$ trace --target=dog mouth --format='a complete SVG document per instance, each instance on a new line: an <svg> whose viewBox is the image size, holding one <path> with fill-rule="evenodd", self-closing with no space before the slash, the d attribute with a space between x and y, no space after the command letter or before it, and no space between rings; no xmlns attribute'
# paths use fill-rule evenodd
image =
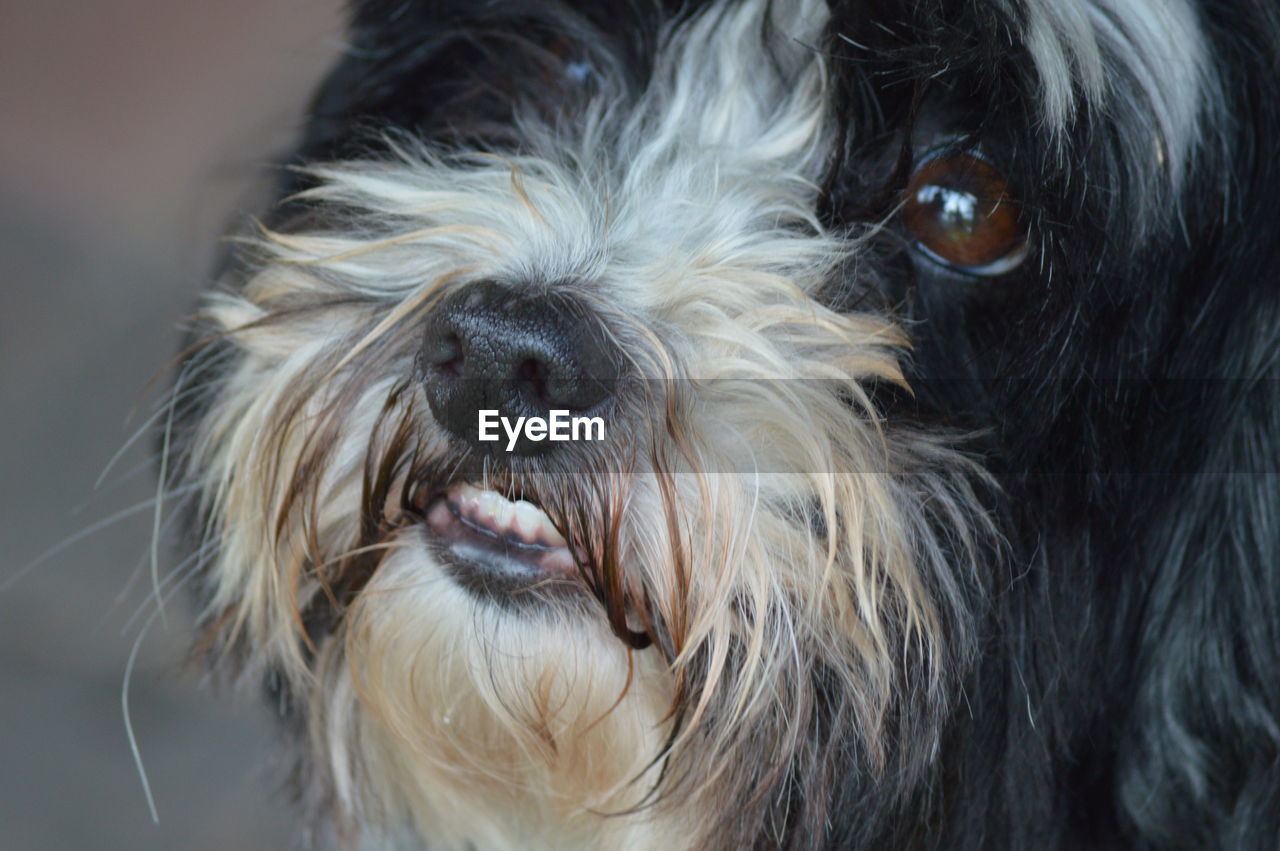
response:
<svg viewBox="0 0 1280 851"><path fill-rule="evenodd" d="M452 581L473 595L507 609L523 610L526 605L540 611L544 605L567 606L579 611L593 600L603 605L613 633L634 649L642 649L653 643L635 598L624 586L617 558L591 539L592 531L556 522L557 509L576 511L575 503L553 503L551 513L543 508L529 482L541 481L490 469L473 473L492 488L479 485L469 477L433 486L430 478L418 480L423 484L406 495L428 550ZM559 493L559 499L567 501L573 493Z"/></svg>
<svg viewBox="0 0 1280 851"><path fill-rule="evenodd" d="M487 595L527 591L551 585L577 584L578 566L568 541L544 510L537 503L525 498L511 499L496 491L461 482L431 495L424 506L425 527L436 554L460 583L472 590Z"/></svg>

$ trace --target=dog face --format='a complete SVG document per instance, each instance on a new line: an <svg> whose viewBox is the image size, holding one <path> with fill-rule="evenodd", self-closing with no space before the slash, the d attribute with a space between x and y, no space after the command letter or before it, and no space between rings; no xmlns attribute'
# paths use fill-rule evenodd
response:
<svg viewBox="0 0 1280 851"><path fill-rule="evenodd" d="M404 833L454 847L734 847L919 840L937 826L902 821L903 810L932 802L960 697L979 677L976 644L1007 563L1057 530L1037 501L1006 510L983 465L959 449L961 429L987 429L977 442L993 470L1107 456L1106 440L1082 441L1096 415L1073 395L1081 376L1140 376L1174 321L1169 287L1187 286L1185 253L1169 255L1170 240L1212 218L1183 199L1221 185L1223 88L1201 13L1187 1L931 4L721 2L683 8L541 4L359 4L352 52L323 89L283 206L239 246L223 285L205 299L193 353L175 392L174 483L192 498L204 579L204 647L251 676L263 676L297 722L302 798L348 842L387 843ZM481 440L482 411L513 420L567 414L600 421L598 441Z"/></svg>

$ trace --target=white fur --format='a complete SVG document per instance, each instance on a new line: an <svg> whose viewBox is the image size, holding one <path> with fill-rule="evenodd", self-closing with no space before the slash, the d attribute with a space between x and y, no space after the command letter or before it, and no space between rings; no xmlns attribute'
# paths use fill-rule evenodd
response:
<svg viewBox="0 0 1280 851"><path fill-rule="evenodd" d="M1213 110L1216 79L1196 9L1188 0L1025 0L1027 27L1025 39L1042 83L1041 108L1045 126L1056 136L1067 131L1082 99L1123 125L1145 126L1146 142L1134 145L1139 162L1133 167L1167 175L1177 187L1202 139L1203 119Z"/></svg>

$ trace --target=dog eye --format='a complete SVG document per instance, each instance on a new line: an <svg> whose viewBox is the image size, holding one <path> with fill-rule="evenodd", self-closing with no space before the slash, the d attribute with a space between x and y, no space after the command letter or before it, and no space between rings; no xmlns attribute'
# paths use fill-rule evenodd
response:
<svg viewBox="0 0 1280 851"><path fill-rule="evenodd" d="M944 151L925 160L915 171L908 184L901 214L902 221L921 252L934 261L963 273L985 276L999 275L1014 269L1026 257L1028 241L1021 208L1000 172L988 162L970 153Z"/></svg>

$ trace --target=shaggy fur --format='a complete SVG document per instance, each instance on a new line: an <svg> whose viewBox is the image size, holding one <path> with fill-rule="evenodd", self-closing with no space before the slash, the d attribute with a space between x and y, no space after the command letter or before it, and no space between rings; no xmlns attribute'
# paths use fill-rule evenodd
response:
<svg viewBox="0 0 1280 851"><path fill-rule="evenodd" d="M189 515L201 584L201 649L219 669L268 685L296 756L295 787L308 825L350 848L1265 848L1280 836L1280 666L1278 306L1280 15L1267 3L1140 0L583 2L362 0L354 5L351 49L323 86L275 210L236 243L219 285L204 300L165 432L167 479ZM525 456L483 452L437 423L422 381L422 327L452 295L495 282L534 302L590 315L624 356L604 441ZM428 540L429 500L460 481L536 502L572 544L580 575L510 600L463 581ZM1004 175L1027 243L1003 263L963 268L924 248L902 218L906 186L936 155L968 150Z"/></svg>

